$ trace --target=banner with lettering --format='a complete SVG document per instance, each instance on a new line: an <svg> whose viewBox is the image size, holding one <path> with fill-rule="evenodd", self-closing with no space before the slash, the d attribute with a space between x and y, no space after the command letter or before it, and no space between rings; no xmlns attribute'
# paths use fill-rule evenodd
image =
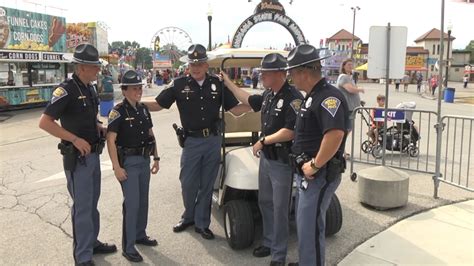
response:
<svg viewBox="0 0 474 266"><path fill-rule="evenodd" d="M64 17L60 17L4 7L0 7L0 49L9 49L33 51L41 51L66 52L66 22Z"/></svg>
<svg viewBox="0 0 474 266"><path fill-rule="evenodd" d="M67 23L67 34L66 41L67 51L71 53L74 52L74 48L79 44L84 43L89 43L95 46L98 50L100 56L108 56L108 35L106 27L100 22L83 22L78 23Z"/></svg>

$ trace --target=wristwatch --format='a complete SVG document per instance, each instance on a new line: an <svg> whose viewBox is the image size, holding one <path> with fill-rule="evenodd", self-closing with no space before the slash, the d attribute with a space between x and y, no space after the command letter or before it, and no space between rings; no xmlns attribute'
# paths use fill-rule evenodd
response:
<svg viewBox="0 0 474 266"><path fill-rule="evenodd" d="M259 140L259 142L263 145L265 145L264 141L265 143L265 136L262 136Z"/></svg>
<svg viewBox="0 0 474 266"><path fill-rule="evenodd" d="M152 160L156 161L160 161L160 157L158 156L152 158L154 159Z"/></svg>
<svg viewBox="0 0 474 266"><path fill-rule="evenodd" d="M315 171L314 174L315 174L321 169L315 165L315 161L314 158L312 158L310 164L311 168Z"/></svg>

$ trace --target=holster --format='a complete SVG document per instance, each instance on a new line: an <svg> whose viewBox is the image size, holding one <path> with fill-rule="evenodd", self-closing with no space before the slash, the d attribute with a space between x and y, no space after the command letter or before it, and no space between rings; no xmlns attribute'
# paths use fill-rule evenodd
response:
<svg viewBox="0 0 474 266"><path fill-rule="evenodd" d="M326 179L329 183L333 181L337 178L341 176L341 174L345 172L346 166L346 161L344 157L342 152L338 151L335 156L328 161L326 165Z"/></svg>
<svg viewBox="0 0 474 266"><path fill-rule="evenodd" d="M77 162L78 156L78 152L76 148L75 148L73 144L65 144L61 142L61 143L58 144L58 148L60 151L61 155L63 155L63 164L64 170L70 171L72 172L75 170Z"/></svg>
<svg viewBox="0 0 474 266"><path fill-rule="evenodd" d="M304 176L304 174L302 168L303 164L311 160L311 156L305 153L297 154L289 153L288 157L289 159L289 163L294 172L300 175L300 176Z"/></svg>
<svg viewBox="0 0 474 266"><path fill-rule="evenodd" d="M182 126L181 128L179 125L179 127L175 124L173 124L173 127L176 133L179 145L182 148L184 148L184 144L187 136L186 135L185 131Z"/></svg>
<svg viewBox="0 0 474 266"><path fill-rule="evenodd" d="M125 167L124 166L124 158L125 160L124 156L125 157L124 153L122 149L117 149L117 151L118 161L121 168Z"/></svg>
<svg viewBox="0 0 474 266"><path fill-rule="evenodd" d="M97 144L97 149L96 153L100 155L102 153L105 146L106 139L105 136L101 136L99 139L99 142Z"/></svg>
<svg viewBox="0 0 474 266"><path fill-rule="evenodd" d="M269 145L265 145L262 150L262 151L267 159L272 160L276 160L286 164L289 164L289 160L290 146L285 143L274 143L276 144Z"/></svg>

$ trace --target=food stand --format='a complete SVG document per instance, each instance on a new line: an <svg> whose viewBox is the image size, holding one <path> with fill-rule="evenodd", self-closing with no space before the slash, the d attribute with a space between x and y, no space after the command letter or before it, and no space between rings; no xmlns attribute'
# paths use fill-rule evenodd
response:
<svg viewBox="0 0 474 266"><path fill-rule="evenodd" d="M65 18L3 7L0 7L0 40L0 111L38 106L44 106L50 100L53 88L66 78L67 72L65 53L66 49Z"/></svg>

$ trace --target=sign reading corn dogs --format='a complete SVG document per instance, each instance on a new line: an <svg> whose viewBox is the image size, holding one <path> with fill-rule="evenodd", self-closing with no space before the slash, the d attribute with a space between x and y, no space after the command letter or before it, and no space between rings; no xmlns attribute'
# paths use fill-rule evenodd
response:
<svg viewBox="0 0 474 266"><path fill-rule="evenodd" d="M4 7L0 7L0 49L24 50L29 51L41 51L66 52L66 25L64 17L59 17L38 13L26 11Z"/></svg>

